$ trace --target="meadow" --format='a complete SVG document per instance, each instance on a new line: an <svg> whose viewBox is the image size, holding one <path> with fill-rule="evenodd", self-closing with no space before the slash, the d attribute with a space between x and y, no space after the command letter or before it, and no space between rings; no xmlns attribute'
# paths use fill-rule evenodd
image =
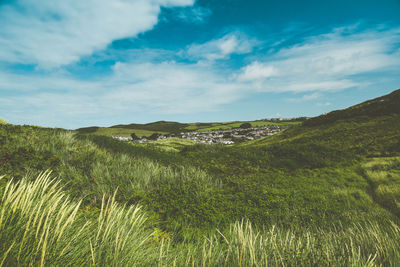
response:
<svg viewBox="0 0 400 267"><path fill-rule="evenodd" d="M396 266L400 259L399 217L400 213L400 121L399 100L400 92L396 91L390 95L351 108L310 119L279 134L255 141L231 146L197 144L186 140L172 139L146 144L118 141L106 136L58 129L0 124L0 212L0 266L25 266L29 265L54 266L254 266Z"/></svg>
<svg viewBox="0 0 400 267"><path fill-rule="evenodd" d="M249 222L244 220L231 224L228 229L204 236L203 240L188 242L176 242L171 234L163 232L148 222L148 215L137 205L123 205L116 203L116 192L111 196L104 195L99 209L89 211L82 208L81 201L73 201L68 198L57 181L51 178L51 172L43 172L31 182L33 177L25 177L18 182L10 181L1 189L0 244L1 266L67 266L231 266L262 266L311 265L360 266L393 265L400 260L400 228L394 223L387 224L365 221L344 226L341 224L331 225L331 229L305 228L283 229L274 225L259 230Z"/></svg>

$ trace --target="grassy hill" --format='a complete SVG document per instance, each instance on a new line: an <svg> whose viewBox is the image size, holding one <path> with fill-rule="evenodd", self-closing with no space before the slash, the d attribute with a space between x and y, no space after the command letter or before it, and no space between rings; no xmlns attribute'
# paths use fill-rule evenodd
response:
<svg viewBox="0 0 400 267"><path fill-rule="evenodd" d="M0 124L8 124L7 121L4 120L0 118Z"/></svg>
<svg viewBox="0 0 400 267"><path fill-rule="evenodd" d="M118 125L112 126L109 128L115 128L134 129L138 129L150 131L154 131L173 132L179 132L184 130L189 124L180 123L176 122L162 121L158 121L156 122L145 124L138 124Z"/></svg>
<svg viewBox="0 0 400 267"><path fill-rule="evenodd" d="M91 134L107 136L122 136L127 137L134 133L138 136L149 136L154 133L165 134L177 133L189 131L198 131L221 130L225 130L237 128L242 124L246 122L250 123L254 127L272 125L295 125L300 124L304 119L296 119L298 120L278 121L268 121L264 120L252 121L223 122L203 123L185 123L161 121L145 124L139 124L117 125L109 127L86 127L77 129L78 132L82 134Z"/></svg>
<svg viewBox="0 0 400 267"><path fill-rule="evenodd" d="M320 266L333 265L337 266L394 265L400 262L400 129L399 90L391 94L345 109L310 119L279 134L255 141L232 146L206 145L174 139L146 144L120 142L96 133L100 128L89 128L72 131L25 126L0 125L0 174L6 175L0 180L0 263L9 266L33 264L62 265L115 265L216 266L305 265ZM136 124L130 127L145 131L180 129L192 126L166 122L162 130L159 122L141 129ZM199 125L195 127L213 127L216 125ZM121 125L108 129L125 129ZM50 168L52 173L39 174Z"/></svg>
<svg viewBox="0 0 400 267"><path fill-rule="evenodd" d="M369 120L373 118L389 115L398 114L400 113L400 90L396 90L390 94L370 100L346 109L334 111L324 115L307 120L303 125L310 126L316 126L336 122L342 120Z"/></svg>

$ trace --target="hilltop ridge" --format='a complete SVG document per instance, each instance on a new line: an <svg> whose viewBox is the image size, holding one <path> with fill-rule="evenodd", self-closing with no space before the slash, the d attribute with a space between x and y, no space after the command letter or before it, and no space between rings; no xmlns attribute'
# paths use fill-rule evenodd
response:
<svg viewBox="0 0 400 267"><path fill-rule="evenodd" d="M168 121L160 121L143 124L134 123L130 124L121 124L108 127L100 127L96 126L80 128L75 130L82 134L93 134L109 136L118 136L127 137L134 133L138 136L147 137L155 133L163 135L166 134L176 134L184 132L209 131L220 130L229 130L240 127L244 123L249 123L254 127L277 125L294 125L299 124L306 119L303 116L302 118L284 119L265 119L250 121L215 122L206 122L184 123Z"/></svg>
<svg viewBox="0 0 400 267"><path fill-rule="evenodd" d="M352 119L358 118L359 119L367 119L376 117L381 116L395 114L400 114L400 88L386 95L370 100L364 102L342 110L337 110L306 120L302 125L309 126L323 124L332 123L339 120Z"/></svg>

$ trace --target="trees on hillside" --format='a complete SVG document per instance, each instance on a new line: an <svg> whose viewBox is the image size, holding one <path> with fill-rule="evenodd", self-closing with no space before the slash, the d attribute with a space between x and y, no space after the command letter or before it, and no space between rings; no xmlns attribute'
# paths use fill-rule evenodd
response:
<svg viewBox="0 0 400 267"><path fill-rule="evenodd" d="M131 137L133 140L136 140L140 139L134 132L133 134L132 132Z"/></svg>
<svg viewBox="0 0 400 267"><path fill-rule="evenodd" d="M155 133L154 133L147 138L150 140L157 140L160 135L161 134Z"/></svg>
<svg viewBox="0 0 400 267"><path fill-rule="evenodd" d="M241 124L239 127L243 129L247 129L252 127L253 126L249 123L248 122Z"/></svg>

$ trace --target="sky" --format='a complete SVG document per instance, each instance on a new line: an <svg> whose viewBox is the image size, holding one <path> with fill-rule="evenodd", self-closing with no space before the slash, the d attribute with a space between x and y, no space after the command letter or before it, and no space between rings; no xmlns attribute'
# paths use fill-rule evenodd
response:
<svg viewBox="0 0 400 267"><path fill-rule="evenodd" d="M73 129L89 126L106 126L131 123L145 123L162 120L185 122L207 122L262 119L276 117L287 118L305 116L315 116L337 109L342 109L400 88L400 0L204 0L0 0L0 117L14 124L24 124Z"/></svg>

